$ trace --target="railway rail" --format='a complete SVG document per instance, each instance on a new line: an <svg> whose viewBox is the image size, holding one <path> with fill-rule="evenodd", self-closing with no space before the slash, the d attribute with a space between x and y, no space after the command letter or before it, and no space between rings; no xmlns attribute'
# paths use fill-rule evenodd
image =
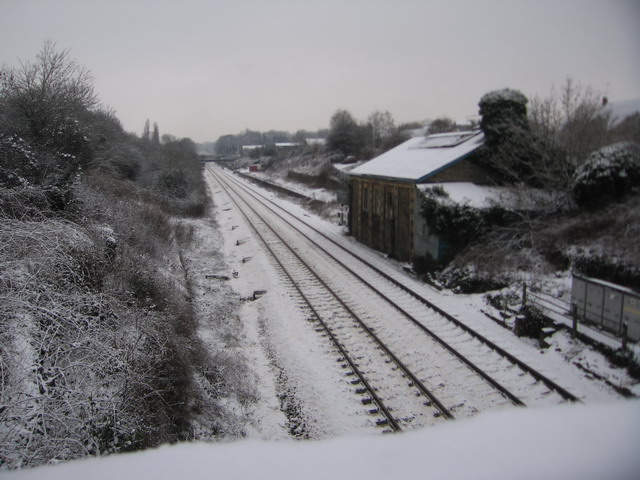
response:
<svg viewBox="0 0 640 480"><path fill-rule="evenodd" d="M228 174L208 169L242 213L300 296L305 300L312 318L332 342L359 393L367 395L363 402L376 404L370 411L383 417L378 423L387 425L394 431L410 426L432 423L434 418L450 419L458 415L470 415L480 410L510 403L516 405L554 403L577 400L575 396L402 284L297 217L292 217L263 196L248 188Z"/></svg>

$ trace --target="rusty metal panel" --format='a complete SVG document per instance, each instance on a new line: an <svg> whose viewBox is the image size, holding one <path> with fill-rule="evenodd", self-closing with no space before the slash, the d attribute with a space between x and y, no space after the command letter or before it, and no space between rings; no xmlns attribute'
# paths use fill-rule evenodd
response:
<svg viewBox="0 0 640 480"><path fill-rule="evenodd" d="M602 323L602 318L604 298L604 286L588 282L586 290L585 319L596 324L601 325Z"/></svg>
<svg viewBox="0 0 640 480"><path fill-rule="evenodd" d="M576 305L577 311L578 316L582 318L586 317L585 316L586 298L586 288L587 282L581 278L573 276L572 283L572 291L571 296L573 304Z"/></svg>
<svg viewBox="0 0 640 480"><path fill-rule="evenodd" d="M624 297L622 315L623 321L627 323L627 334L629 339L633 341L640 341L640 297L626 294Z"/></svg>
<svg viewBox="0 0 640 480"><path fill-rule="evenodd" d="M604 300L602 312L602 324L603 328L613 333L617 334L621 334L621 321L623 293L610 287L605 287L603 299Z"/></svg>
<svg viewBox="0 0 640 480"><path fill-rule="evenodd" d="M577 309L578 316L586 322L600 326L605 330L619 336L624 334L623 325L627 325L627 338L632 341L640 341L640 295L629 289L597 279L584 278L574 275L573 277L571 298Z"/></svg>

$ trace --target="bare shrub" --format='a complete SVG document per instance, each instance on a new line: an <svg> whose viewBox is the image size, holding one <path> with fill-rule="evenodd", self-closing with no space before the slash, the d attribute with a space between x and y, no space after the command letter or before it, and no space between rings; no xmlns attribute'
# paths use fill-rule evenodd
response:
<svg viewBox="0 0 640 480"><path fill-rule="evenodd" d="M174 233L175 237L179 244L184 245L190 245L194 241L195 237L195 225L184 222L175 222L173 225Z"/></svg>
<svg viewBox="0 0 640 480"><path fill-rule="evenodd" d="M34 222L0 217L0 406L0 467L16 468L84 456L139 449L190 437L192 408L202 401L199 387L194 383L194 369L209 369L212 364L196 335L196 324L175 249L177 238L187 243L193 234L193 229L175 222L157 204L145 201L130 182L95 176L79 183L75 192L78 215L76 222L46 215Z"/></svg>
<svg viewBox="0 0 640 480"><path fill-rule="evenodd" d="M87 234L68 222L0 222L0 325L2 378L0 421L0 464L11 467L38 465L53 460L141 448L177 438L187 417L183 411L190 380L184 348L176 344L176 330L167 317L148 310L135 310L126 305L126 297L120 299L108 293L94 292L87 285L86 278L96 275L79 267L78 252L89 253L94 244Z"/></svg>

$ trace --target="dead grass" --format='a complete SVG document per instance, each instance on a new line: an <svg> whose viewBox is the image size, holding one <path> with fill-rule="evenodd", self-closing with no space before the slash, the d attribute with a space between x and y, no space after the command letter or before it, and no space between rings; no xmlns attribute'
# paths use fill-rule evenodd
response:
<svg viewBox="0 0 640 480"><path fill-rule="evenodd" d="M93 175L80 182L75 191L74 213L66 218L47 212L37 215L14 214L38 209L30 198L25 200L15 193L1 192L11 205L11 214L0 212L0 406L0 468L35 466L52 461L145 448L190 437L191 408L200 402L194 371L211 368L213 360L203 351L176 246L193 240L193 227L174 221L159 203L141 194L131 182Z"/></svg>

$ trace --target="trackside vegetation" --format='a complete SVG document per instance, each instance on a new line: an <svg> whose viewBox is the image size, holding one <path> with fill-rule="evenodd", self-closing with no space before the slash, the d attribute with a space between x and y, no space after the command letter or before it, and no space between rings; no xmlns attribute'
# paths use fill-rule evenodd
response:
<svg viewBox="0 0 640 480"><path fill-rule="evenodd" d="M208 207L199 161L193 141L160 134L156 123L153 135L138 136L125 132L114 113L99 103L89 71L71 58L68 50L61 51L49 40L35 59L1 71L0 101L0 469L34 466L54 461L133 450L192 437L190 416L202 401L203 389L217 390L216 367L198 340L188 284L181 262L180 247L190 243L193 231L185 219L201 217Z"/></svg>

